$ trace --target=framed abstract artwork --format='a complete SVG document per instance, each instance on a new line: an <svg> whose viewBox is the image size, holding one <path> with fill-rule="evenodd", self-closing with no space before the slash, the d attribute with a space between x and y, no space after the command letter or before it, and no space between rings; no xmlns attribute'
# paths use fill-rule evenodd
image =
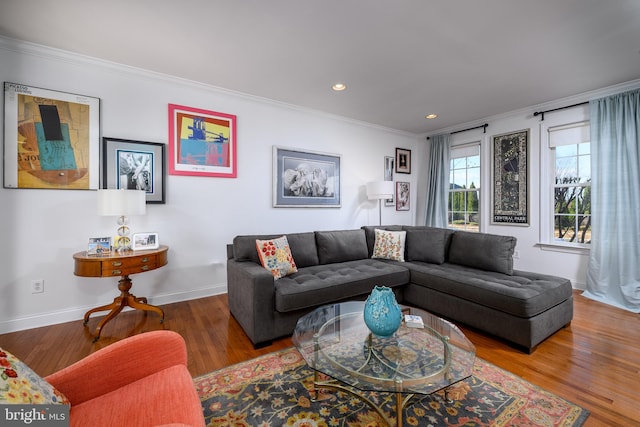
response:
<svg viewBox="0 0 640 427"><path fill-rule="evenodd" d="M100 102L99 98L33 87L21 84L4 82L4 188L59 189L75 189L98 190L100 181Z"/></svg>
<svg viewBox="0 0 640 427"><path fill-rule="evenodd" d="M409 174L411 173L411 150L407 149L400 148L396 148L395 167L396 173L400 173Z"/></svg>
<svg viewBox="0 0 640 427"><path fill-rule="evenodd" d="M273 207L340 207L340 175L341 159L340 155L292 149L274 146L273 151Z"/></svg>
<svg viewBox="0 0 640 427"><path fill-rule="evenodd" d="M166 162L165 145L161 143L137 141L103 137L103 188L112 189L136 189L145 191L147 203L165 204L165 166Z"/></svg>
<svg viewBox="0 0 640 427"><path fill-rule="evenodd" d="M169 175L181 175L236 178L237 174L236 116L229 114L188 107L169 103Z"/></svg>
<svg viewBox="0 0 640 427"><path fill-rule="evenodd" d="M396 211L410 211L410 182L396 182Z"/></svg>
<svg viewBox="0 0 640 427"><path fill-rule="evenodd" d="M529 225L528 198L528 151L529 129L521 131L498 135L492 137L492 181L493 185L491 223L505 225Z"/></svg>

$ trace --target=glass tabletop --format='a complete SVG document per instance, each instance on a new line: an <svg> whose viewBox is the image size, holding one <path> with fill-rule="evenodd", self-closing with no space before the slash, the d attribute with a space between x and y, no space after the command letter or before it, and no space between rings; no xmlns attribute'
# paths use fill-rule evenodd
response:
<svg viewBox="0 0 640 427"><path fill-rule="evenodd" d="M449 386L472 375L475 358L475 347L454 324L422 310L401 306L404 314L419 316L423 325L417 324L408 325L404 320L398 330L388 338L378 337L371 333L364 322L364 302L354 301L323 306L299 319L292 338L294 344L310 367L338 381L365 391L399 392L429 394Z"/></svg>

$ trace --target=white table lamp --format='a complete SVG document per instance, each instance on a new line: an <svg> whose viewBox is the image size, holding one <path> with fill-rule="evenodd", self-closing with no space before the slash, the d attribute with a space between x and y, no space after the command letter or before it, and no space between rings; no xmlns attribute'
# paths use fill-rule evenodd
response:
<svg viewBox="0 0 640 427"><path fill-rule="evenodd" d="M118 216L118 225L117 236L119 236L119 242L114 242L114 246L120 251L131 250L130 231L128 225L128 216L135 215L144 215L146 212L146 192L142 190L108 189L102 189L98 191L98 214L104 216Z"/></svg>

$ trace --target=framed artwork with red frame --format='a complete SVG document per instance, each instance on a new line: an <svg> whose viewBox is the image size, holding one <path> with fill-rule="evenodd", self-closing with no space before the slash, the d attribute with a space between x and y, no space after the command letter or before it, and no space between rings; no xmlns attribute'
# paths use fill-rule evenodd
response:
<svg viewBox="0 0 640 427"><path fill-rule="evenodd" d="M202 176L235 178L237 174L237 167L236 116L228 114L183 106L169 103L169 174L174 175Z"/></svg>

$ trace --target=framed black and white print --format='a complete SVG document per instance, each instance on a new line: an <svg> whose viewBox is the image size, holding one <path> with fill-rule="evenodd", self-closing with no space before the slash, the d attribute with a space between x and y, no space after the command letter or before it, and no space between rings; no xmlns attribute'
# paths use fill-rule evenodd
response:
<svg viewBox="0 0 640 427"><path fill-rule="evenodd" d="M130 189L145 190L148 204L154 203L165 204L165 166L166 162L165 157L166 145L161 143L137 141L104 137L103 142L103 188L112 189Z"/></svg>
<svg viewBox="0 0 640 427"><path fill-rule="evenodd" d="M493 161L492 174L492 185L493 183L491 222L495 224L506 225L516 225L529 226L528 199L528 151L529 129L515 132L492 136L492 157Z"/></svg>
<svg viewBox="0 0 640 427"><path fill-rule="evenodd" d="M397 173L411 174L411 150L407 149L400 148L396 148L395 165L396 174Z"/></svg>
<svg viewBox="0 0 640 427"><path fill-rule="evenodd" d="M273 207L340 207L340 175L341 159L340 155L273 146Z"/></svg>

